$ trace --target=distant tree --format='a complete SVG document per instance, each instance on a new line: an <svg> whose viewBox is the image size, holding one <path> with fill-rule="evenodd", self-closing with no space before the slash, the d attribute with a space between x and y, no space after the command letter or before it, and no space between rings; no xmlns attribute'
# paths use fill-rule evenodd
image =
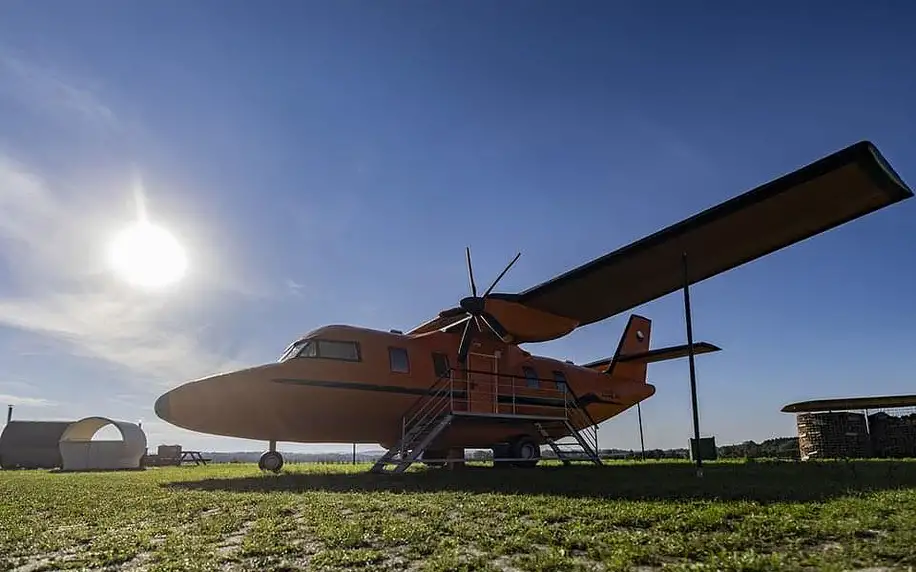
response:
<svg viewBox="0 0 916 572"><path fill-rule="evenodd" d="M795 459L799 458L798 440L796 436L789 438L776 438L766 440L759 444L753 441L746 441L740 444L723 446L718 448L719 456L723 458L747 458L751 459L762 458L790 458Z"/></svg>

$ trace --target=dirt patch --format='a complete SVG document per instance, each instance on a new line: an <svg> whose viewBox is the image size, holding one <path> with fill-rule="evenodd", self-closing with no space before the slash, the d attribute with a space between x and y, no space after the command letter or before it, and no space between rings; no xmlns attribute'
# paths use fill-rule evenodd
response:
<svg viewBox="0 0 916 572"><path fill-rule="evenodd" d="M54 563L63 562L76 559L79 553L79 550L73 548L44 554L25 557L19 560L24 562L11 569L11 572L38 572L44 570L51 570Z"/></svg>
<svg viewBox="0 0 916 572"><path fill-rule="evenodd" d="M216 547L216 554L222 558L227 558L237 551L255 524L254 520L244 522L240 529L224 538L222 542Z"/></svg>

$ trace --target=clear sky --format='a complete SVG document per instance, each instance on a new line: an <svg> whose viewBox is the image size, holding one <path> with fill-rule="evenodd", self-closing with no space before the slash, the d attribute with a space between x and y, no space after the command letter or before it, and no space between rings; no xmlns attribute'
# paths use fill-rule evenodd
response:
<svg viewBox="0 0 916 572"><path fill-rule="evenodd" d="M260 443L187 433L160 422L151 411L156 396L190 378L235 366L275 360L294 337L326 322L408 330L467 294L463 248L470 244L479 281L488 282L518 250L523 256L501 284L502 291L521 290L864 138L874 141L908 184L916 186L916 41L910 28L916 9L910 2L703 3L575 2L427 2L57 1L4 3L0 18L0 403L15 403L17 419L73 419L92 414L143 421L152 448L165 441L214 450L261 449ZM778 409L798 399L916 391L916 303L910 291L916 277L916 202L908 201L693 287L694 337L719 344L725 351L697 359L702 432L727 443L795 434L794 419ZM105 256L113 235L136 217L139 196L150 219L173 232L188 252L186 279L155 293L135 288L112 274ZM642 407L648 447L684 447L691 429L687 362L681 360L649 367L659 392ZM627 317L623 315L530 350L580 362L611 355ZM672 295L634 310L653 319L653 346L684 343L682 298ZM638 447L635 410L604 424L601 446Z"/></svg>

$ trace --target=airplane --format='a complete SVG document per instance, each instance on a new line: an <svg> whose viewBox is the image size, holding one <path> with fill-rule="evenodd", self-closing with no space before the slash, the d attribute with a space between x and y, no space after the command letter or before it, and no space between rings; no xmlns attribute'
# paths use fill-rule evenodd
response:
<svg viewBox="0 0 916 572"><path fill-rule="evenodd" d="M717 351L721 348L706 342L650 349L651 320L631 314L613 356L583 364L528 353L521 345L561 338L575 330L622 313L914 196L874 144L866 139L845 148L621 248L518 293L495 292L495 287L520 256L516 256L483 293L477 290L469 249L466 253L470 295L405 333L340 324L324 325L293 341L276 361L189 381L161 395L155 403L156 416L178 427L209 434L266 441L270 445L259 461L260 470L278 472L284 463L275 443L377 443L389 450L379 463L394 462L396 473L414 461L437 467L470 449L492 449L495 461L520 468L538 465L544 444L555 449L558 440L572 436L591 460L597 460L597 446L580 435L654 395L655 387L647 381L647 364Z"/></svg>

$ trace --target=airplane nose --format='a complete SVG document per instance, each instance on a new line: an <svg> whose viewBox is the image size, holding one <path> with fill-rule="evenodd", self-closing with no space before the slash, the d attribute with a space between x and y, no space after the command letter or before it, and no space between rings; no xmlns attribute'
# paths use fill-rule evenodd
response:
<svg viewBox="0 0 916 572"><path fill-rule="evenodd" d="M175 426L194 431L224 435L234 434L247 425L256 421L260 411L265 409L265 399L269 406L270 382L273 371L273 364L269 364L198 379L178 386L159 396L154 405L155 414L161 419Z"/></svg>
<svg viewBox="0 0 916 572"><path fill-rule="evenodd" d="M220 404L220 387L225 385L219 377L215 376L186 383L174 388L158 397L154 405L154 412L161 419L176 426L192 430L202 415L214 415L214 409L219 409Z"/></svg>
<svg viewBox="0 0 916 572"><path fill-rule="evenodd" d="M167 392L159 397L154 404L154 412L159 418L169 422L171 421L170 400L170 392Z"/></svg>

